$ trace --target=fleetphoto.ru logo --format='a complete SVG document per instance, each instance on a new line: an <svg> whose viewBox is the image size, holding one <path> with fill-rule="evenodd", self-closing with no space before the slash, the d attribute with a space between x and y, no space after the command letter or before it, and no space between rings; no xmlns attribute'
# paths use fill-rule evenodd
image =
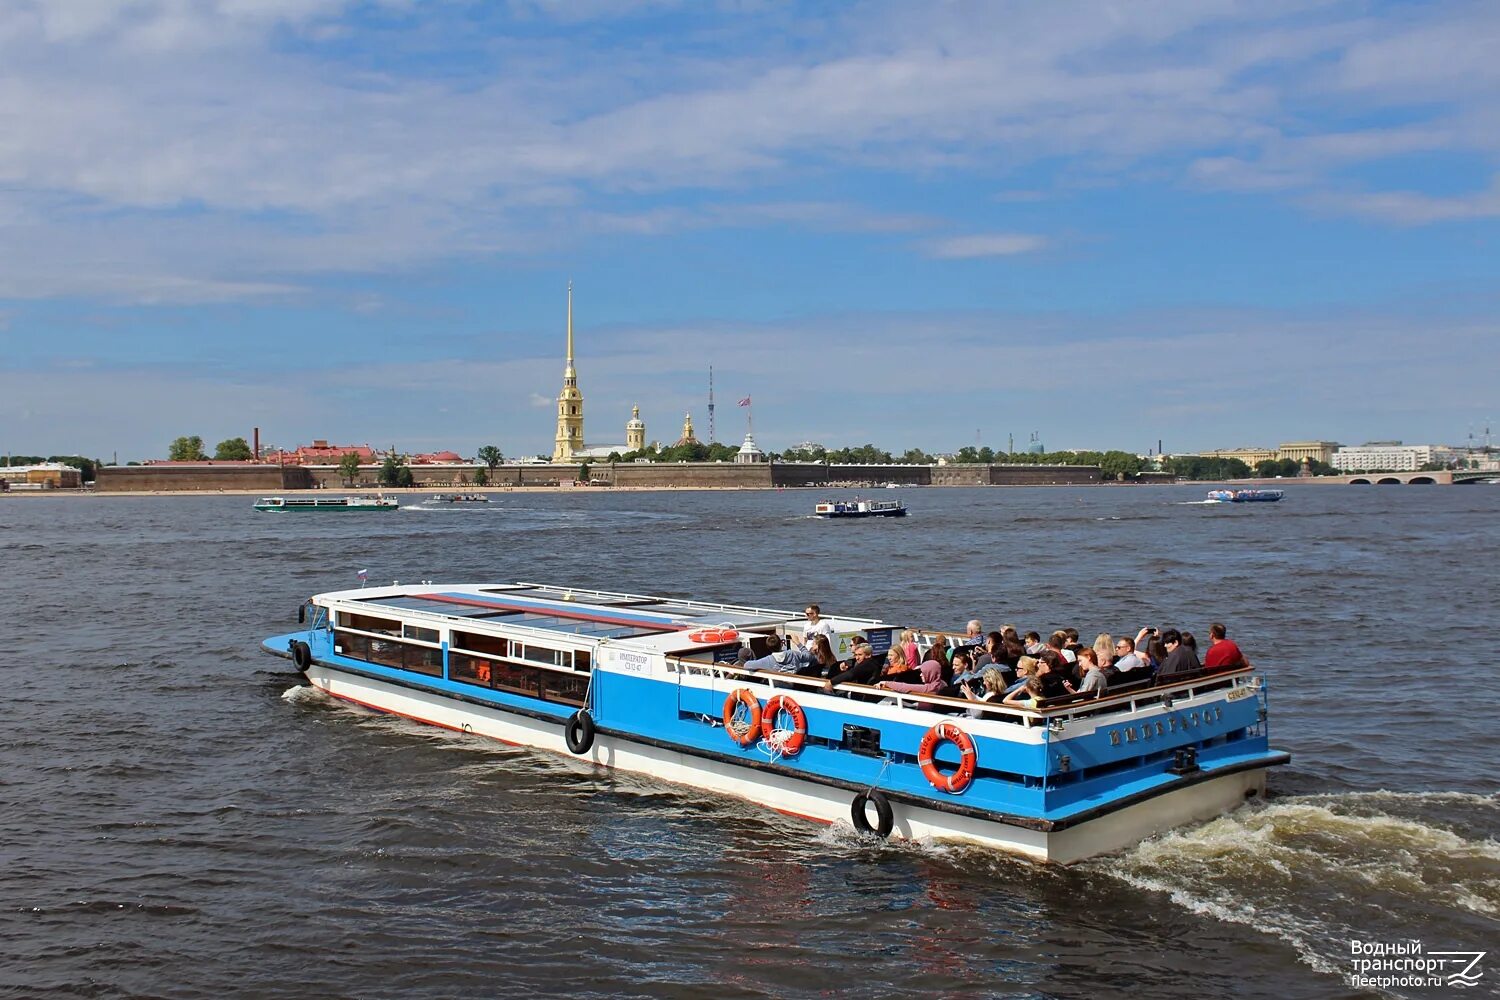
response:
<svg viewBox="0 0 1500 1000"><path fill-rule="evenodd" d="M1398 941L1350 941L1352 971L1347 977L1350 985L1359 988L1446 987L1463 989L1480 985L1484 975L1481 963L1487 951L1427 950L1420 938Z"/></svg>

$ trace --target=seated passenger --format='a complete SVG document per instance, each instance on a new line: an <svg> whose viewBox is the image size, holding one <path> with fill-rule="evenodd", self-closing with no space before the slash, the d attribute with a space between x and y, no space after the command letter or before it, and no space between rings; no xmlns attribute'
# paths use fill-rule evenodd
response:
<svg viewBox="0 0 1500 1000"><path fill-rule="evenodd" d="M1194 673L1203 669L1194 651L1181 641L1181 635L1176 629L1168 628L1161 635L1161 641L1166 650L1166 655L1158 669L1157 674L1159 681L1169 680L1174 676Z"/></svg>
<svg viewBox="0 0 1500 1000"><path fill-rule="evenodd" d="M974 647L983 646L985 635L982 623L979 619L970 619L966 625L965 635L959 642L959 646Z"/></svg>
<svg viewBox="0 0 1500 1000"><path fill-rule="evenodd" d="M1099 666L1096 652L1091 648L1086 647L1078 650L1079 664L1083 671L1082 681L1076 686L1076 693L1087 695L1096 698L1100 697L1108 690L1106 676Z"/></svg>
<svg viewBox="0 0 1500 1000"><path fill-rule="evenodd" d="M1210 646L1203 659L1204 668L1210 670L1235 669L1249 665L1237 644L1232 640L1228 639L1225 624L1215 622L1209 626Z"/></svg>
<svg viewBox="0 0 1500 1000"><path fill-rule="evenodd" d="M737 665L749 670L769 670L779 672L790 672L810 662L810 653L802 647L785 648L785 641L781 636L773 634L767 638L768 651L766 655L756 658L751 657L750 647L741 647L736 658Z"/></svg>
<svg viewBox="0 0 1500 1000"><path fill-rule="evenodd" d="M987 666L1001 663L1003 658L1004 642L1002 633L997 632L991 632L986 634L982 648L978 650L974 662L975 669L982 669Z"/></svg>
<svg viewBox="0 0 1500 1000"><path fill-rule="evenodd" d="M814 636L812 643L813 662L805 667L798 668L796 673L803 676L823 677L830 671L836 669L838 664L837 658L828 639L825 635L819 634Z"/></svg>
<svg viewBox="0 0 1500 1000"><path fill-rule="evenodd" d="M911 629L905 629L900 633L899 642L903 650L905 661L910 669L915 669L916 665L920 663L923 658L916 640L916 632Z"/></svg>
<svg viewBox="0 0 1500 1000"><path fill-rule="evenodd" d="M1114 641L1108 633L1100 633L1096 638L1093 644L1097 663L1101 669L1106 669L1112 665L1115 656Z"/></svg>
<svg viewBox="0 0 1500 1000"><path fill-rule="evenodd" d="M1022 655L1018 660L1016 668L1016 678L1007 688L1005 693L1009 694L1025 685L1027 680L1037 675L1041 662L1034 657Z"/></svg>
<svg viewBox="0 0 1500 1000"><path fill-rule="evenodd" d="M963 696L975 702L991 702L1004 698L1006 686L1003 674L997 667L989 666L983 670L978 691L967 685L962 688ZM970 717L979 718L984 716L982 710L977 706L967 710Z"/></svg>
<svg viewBox="0 0 1500 1000"><path fill-rule="evenodd" d="M879 679L883 681L895 681L906 682L918 680L920 675L917 664L908 661L905 649L905 644L897 643L888 651L884 667L881 672Z"/></svg>
<svg viewBox="0 0 1500 1000"><path fill-rule="evenodd" d="M1135 641L1127 637L1122 637L1114 643L1115 658L1112 664L1105 668L1106 681L1117 684L1133 682L1150 676L1151 671L1144 658L1137 653Z"/></svg>
<svg viewBox="0 0 1500 1000"><path fill-rule="evenodd" d="M1041 658L1042 669L1037 678L1041 686L1043 698L1061 697L1071 692L1073 679L1070 665L1063 658L1058 650L1050 648L1043 651Z"/></svg>
<svg viewBox="0 0 1500 1000"><path fill-rule="evenodd" d="M881 681L876 686L892 691L919 694L940 694L945 686L941 673L941 668L937 661L929 659L920 664L920 681L913 683L908 683L893 681Z"/></svg>
<svg viewBox="0 0 1500 1000"><path fill-rule="evenodd" d="M1039 633L1033 630L1026 633L1023 640L1024 654L1034 657L1038 655L1046 648L1044 643L1042 643Z"/></svg>
<svg viewBox="0 0 1500 1000"><path fill-rule="evenodd" d="M1055 650L1068 664L1076 663L1076 653L1068 647L1069 640L1066 632L1062 630L1053 632L1047 641L1046 647Z"/></svg>
<svg viewBox="0 0 1500 1000"><path fill-rule="evenodd" d="M831 691L834 685L844 683L871 684L878 678L883 662L876 658L872 648L867 643L861 642L855 645L853 651L853 660L845 668L834 673L825 681L824 690ZM834 670L844 664L836 664Z"/></svg>
<svg viewBox="0 0 1500 1000"><path fill-rule="evenodd" d="M953 651L951 667L953 675L947 683L943 693L951 697L962 697L961 693L958 689L972 682L977 684L981 677L983 668L974 664L974 659L970 647L963 647Z"/></svg>
<svg viewBox="0 0 1500 1000"><path fill-rule="evenodd" d="M750 671L766 671L788 673L797 673L813 667L823 668L835 662L826 637L820 634L814 635L812 645L804 644L803 640L794 634L790 638L792 647L785 649L775 649L774 645L780 645L780 640L774 638L773 650L768 655L753 659L749 658L748 650L742 649L738 655L739 665ZM820 650L825 651L824 656L819 655Z"/></svg>
<svg viewBox="0 0 1500 1000"><path fill-rule="evenodd" d="M1043 698L1041 681L1036 677L1031 677L1003 698L1002 704L1010 706L1027 707L1034 707Z"/></svg>

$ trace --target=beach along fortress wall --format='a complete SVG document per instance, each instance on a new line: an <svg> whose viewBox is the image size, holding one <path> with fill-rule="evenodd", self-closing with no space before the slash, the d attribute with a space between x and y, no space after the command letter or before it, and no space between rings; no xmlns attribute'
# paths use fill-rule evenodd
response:
<svg viewBox="0 0 1500 1000"><path fill-rule="evenodd" d="M590 463L588 479L596 485L627 488L760 489L783 487L880 486L888 483L916 486L1088 485L1101 482L1100 469L1090 466L972 465L845 465L818 463L738 463ZM332 490L377 487L381 469L376 465L363 466L352 484L346 481L336 467L207 462L99 468L96 484L99 492L242 489L273 492L317 488ZM581 463L502 465L485 473L491 487L525 487L571 485L580 477ZM480 465L448 464L411 466L417 488L448 489L472 487Z"/></svg>

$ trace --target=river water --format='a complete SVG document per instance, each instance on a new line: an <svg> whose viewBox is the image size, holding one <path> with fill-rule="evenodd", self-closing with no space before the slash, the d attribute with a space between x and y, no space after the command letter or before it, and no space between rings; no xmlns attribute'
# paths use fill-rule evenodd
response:
<svg viewBox="0 0 1500 1000"><path fill-rule="evenodd" d="M1350 943L1421 940L1426 950L1489 950L1475 995L1493 995L1500 978L1500 687L1495 677L1500 488L1302 487L1276 505L1198 505L1199 487L894 490L914 512L904 521L824 522L809 517L814 492L498 494L489 506L330 516L256 515L247 496L0 499L0 607L8 626L0 751L0 997L919 996L1347 997L1460 995L1444 988L1350 986ZM314 592L352 587L363 567L374 581L539 581L848 613L950 628L966 620L1132 634L1144 623L1206 630L1221 619L1270 680L1273 744L1294 754L1265 803L1068 870L1041 867L978 847L872 843L727 799L344 707L300 686L288 663L257 651L263 636L292 629L296 605Z"/></svg>

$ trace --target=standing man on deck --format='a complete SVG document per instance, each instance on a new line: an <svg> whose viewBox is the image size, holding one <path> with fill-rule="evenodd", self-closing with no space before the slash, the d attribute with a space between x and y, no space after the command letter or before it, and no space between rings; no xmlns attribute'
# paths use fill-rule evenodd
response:
<svg viewBox="0 0 1500 1000"><path fill-rule="evenodd" d="M808 622L803 631L804 642L811 648L813 636L822 635L828 640L831 648L838 650L838 637L831 623L822 618L819 605L815 604L808 604L805 612Z"/></svg>

